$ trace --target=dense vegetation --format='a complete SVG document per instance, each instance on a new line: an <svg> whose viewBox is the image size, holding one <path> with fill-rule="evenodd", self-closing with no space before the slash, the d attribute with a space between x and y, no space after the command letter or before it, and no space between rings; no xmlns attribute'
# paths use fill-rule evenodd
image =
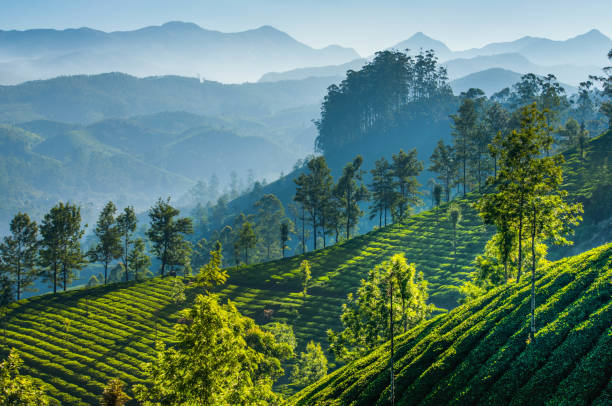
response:
<svg viewBox="0 0 612 406"><path fill-rule="evenodd" d="M536 319L539 330L533 341L529 341L530 286L526 281L497 289L489 294L420 325L396 339L396 404L406 405L421 404L533 404L566 405L583 404L606 405L611 401L612 333L609 322L612 315L612 245L608 245L556 262L537 271ZM389 396L389 344L385 344L367 356L338 370L294 396L289 403L303 405L353 404L358 405L387 404Z"/></svg>

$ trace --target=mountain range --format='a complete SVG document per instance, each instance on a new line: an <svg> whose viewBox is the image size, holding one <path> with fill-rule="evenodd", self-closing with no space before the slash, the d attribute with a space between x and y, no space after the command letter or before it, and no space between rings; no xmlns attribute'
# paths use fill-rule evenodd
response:
<svg viewBox="0 0 612 406"><path fill-rule="evenodd" d="M413 54L422 49L433 49L439 59L447 69L450 80L456 80L481 71L496 68L507 70L518 74L533 73L541 75L552 73L561 81L574 86L587 79L590 74L599 74L602 66L607 63L606 54L612 47L612 40L597 30L592 30L584 34L562 41L556 41L543 38L524 37L515 41L489 44L481 48L476 48L463 51L452 51L442 42L429 37L421 32L387 49L406 50ZM303 67L284 72L269 72L260 78L260 82L303 79L308 77L343 76L347 69L360 69L370 58L361 58L341 65Z"/></svg>
<svg viewBox="0 0 612 406"><path fill-rule="evenodd" d="M228 33L204 29L193 23L170 22L159 26L151 26L132 31L105 32L88 28L59 30L47 29L0 31L0 84L14 84L29 80L50 78L62 75L93 74L118 71L138 76L173 75L204 78L228 83L254 81L266 72L274 70L287 70L303 66L339 64L360 57L353 49L333 45L320 49L314 49L296 40L287 34L269 26L265 26L244 32Z"/></svg>

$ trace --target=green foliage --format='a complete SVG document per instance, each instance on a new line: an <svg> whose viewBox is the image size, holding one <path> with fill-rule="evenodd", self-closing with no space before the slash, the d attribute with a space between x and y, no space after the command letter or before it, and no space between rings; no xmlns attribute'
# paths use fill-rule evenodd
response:
<svg viewBox="0 0 612 406"><path fill-rule="evenodd" d="M278 399L272 390L272 383L283 373L279 359L290 353L287 344L277 344L272 334L262 331L251 319L241 316L234 305L230 302L226 305L220 305L216 296L205 296L199 295L195 301L194 307L181 313L185 322L175 325L177 346L168 348L160 343L157 348L158 354L154 362L146 366L147 373L150 378L149 386L138 385L135 389L137 399L147 405L163 404L172 405L206 405L263 404Z"/></svg>
<svg viewBox="0 0 612 406"><path fill-rule="evenodd" d="M536 319L542 327L536 334L535 345L529 344L527 339L530 328L530 280L492 291L476 300L419 325L396 339L396 403L404 405L431 404L536 404L561 405L598 403L605 404L609 386L609 366L612 360L610 318L612 314L612 244L607 245L545 266L536 272L537 301ZM334 404L370 405L387 403L389 394L389 342L367 355L334 372L290 398L289 403L297 405Z"/></svg>
<svg viewBox="0 0 612 406"><path fill-rule="evenodd" d="M134 279L138 280L138 269L145 270L150 266L150 260L148 265L142 256L144 253L144 242L142 242L142 246L135 247L130 251L130 245L134 243L133 238L133 233L135 232L137 224L137 219L133 206L127 206L121 214L118 215L116 221L117 227L117 231L120 236L121 242L120 254L124 269L127 270L126 274L126 283L129 279L129 272L131 271L134 275ZM138 262L138 264L131 264L132 259Z"/></svg>
<svg viewBox="0 0 612 406"><path fill-rule="evenodd" d="M47 398L44 394L30 378L19 374L19 370L23 362L17 352L13 348L10 352L7 359L0 364L0 404L7 406L44 406L49 404Z"/></svg>
<svg viewBox="0 0 612 406"><path fill-rule="evenodd" d="M210 289L218 285L222 285L227 281L228 275L226 271L221 268L223 259L222 254L222 247L221 243L217 242L215 250L210 252L209 256L210 258L209 262L201 267L196 278L196 283L206 289Z"/></svg>
<svg viewBox="0 0 612 406"><path fill-rule="evenodd" d="M152 272L150 271L151 261L150 257L146 253L144 240L142 238L138 238L133 243L133 247L126 258L126 262L129 266L128 270L134 275L134 280L138 281L152 276Z"/></svg>
<svg viewBox="0 0 612 406"><path fill-rule="evenodd" d="M117 222L115 218L116 208L113 202L109 201L105 206L99 216L94 233L98 240L97 244L88 252L91 262L101 262L104 267L104 284L107 284L107 273L109 264L114 260L120 257L122 251L120 238L121 238L122 227L118 227Z"/></svg>
<svg viewBox="0 0 612 406"><path fill-rule="evenodd" d="M305 387L319 380L327 374L328 367L328 363L320 344L313 341L309 341L306 347L306 351L301 353L300 354L292 370L291 377L291 384L297 387Z"/></svg>
<svg viewBox="0 0 612 406"><path fill-rule="evenodd" d="M104 389L100 403L101 406L122 406L131 399L123 390L124 384L121 380L113 377L108 383Z"/></svg>
<svg viewBox="0 0 612 406"><path fill-rule="evenodd" d="M343 304L341 319L344 329L339 333L328 331L331 349L338 360L348 361L353 360L366 354L385 341L391 336L390 310L393 306L393 334L404 332L426 319L433 309L427 303L427 285L421 273L417 275L414 264L408 264L403 254L396 254L388 261L376 267L369 272L367 280L362 280L361 285L354 296L351 292L347 299L347 303Z"/></svg>
<svg viewBox="0 0 612 406"><path fill-rule="evenodd" d="M338 206L340 213L340 221L345 224L346 238L350 238L350 230L358 224L359 220L363 214L359 206L360 202L368 199L368 190L362 183L363 171L361 167L363 160L359 154L351 163L346 164L333 192L338 200ZM327 203L322 199L322 205ZM325 200L325 195L321 197ZM332 198L329 195L327 199ZM323 209L323 215L326 209Z"/></svg>
<svg viewBox="0 0 612 406"><path fill-rule="evenodd" d="M53 285L53 291L55 294L59 283L65 292L75 275L74 271L82 269L85 262L84 254L81 250L80 240L85 232L81 227L81 216L80 207L60 202L49 211L44 217L40 229L42 239L40 243L40 263L43 268L43 277Z"/></svg>
<svg viewBox="0 0 612 406"><path fill-rule="evenodd" d="M285 215L285 210L280 200L274 194L266 194L260 199L254 205L257 210L255 225L259 239L263 244L266 251L266 259L269 260L274 256L278 255L279 247L278 231L288 220ZM286 244L286 240L281 242L281 244ZM288 238L288 228L287 230L286 238Z"/></svg>
<svg viewBox="0 0 612 406"><path fill-rule="evenodd" d="M437 179L441 181L444 185L445 201L449 203L450 199L451 189L453 185L453 182L457 174L457 162L453 153L453 148L449 145L447 145L440 139L430 158L431 165L427 169L438 174Z"/></svg>
<svg viewBox="0 0 612 406"><path fill-rule="evenodd" d="M394 213L397 218L402 219L410 214L410 207L415 206L421 202L419 197L420 193L418 189L420 185L416 179L423 169L423 163L417 160L417 151L416 148L406 153L401 148L398 153L392 155L392 161L391 165L397 191L392 208Z"/></svg>
<svg viewBox="0 0 612 406"><path fill-rule="evenodd" d="M36 263L38 258L38 227L35 221L30 220L29 215L22 213L18 213L11 219L10 228L11 235L5 237L0 245L0 276L14 285L14 291L19 301L22 293L28 289L33 283L37 275Z"/></svg>
<svg viewBox="0 0 612 406"><path fill-rule="evenodd" d="M175 219L179 215L180 211L170 205L170 199L164 200L160 198L157 202L149 211L151 226L147 231L147 235L153 245L152 248L161 263L160 273L164 277L166 266L183 266L186 274L189 267L189 260L191 253L191 247L189 242L185 240L184 235L189 234L193 232L192 219L187 217Z"/></svg>
<svg viewBox="0 0 612 406"><path fill-rule="evenodd" d="M258 238L255 232L253 222L245 221L239 231L235 244L238 249L244 250L244 261L248 266L249 260L249 249L255 248Z"/></svg>

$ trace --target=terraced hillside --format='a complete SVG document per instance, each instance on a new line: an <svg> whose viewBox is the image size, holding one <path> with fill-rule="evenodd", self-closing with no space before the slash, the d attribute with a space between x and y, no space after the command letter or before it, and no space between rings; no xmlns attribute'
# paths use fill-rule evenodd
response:
<svg viewBox="0 0 612 406"><path fill-rule="evenodd" d="M612 261L612 243L556 262L537 272L536 321L539 330L533 343L528 342L530 311L530 283L526 277L520 284L499 288L476 300L437 317L401 336L397 339L394 366L396 373L396 405L403 405L608 405L612 404ZM367 356L340 369L295 395L288 403L300 405L362 405L389 404L389 345L385 344Z"/></svg>
<svg viewBox="0 0 612 406"><path fill-rule="evenodd" d="M173 304L171 297L173 278L156 278L140 283L133 282L72 291L55 296L45 295L11 304L3 323L4 333L0 341L0 350L4 356L12 346L17 349L25 361L25 372L45 383L49 394L61 405L95 404L106 382L113 377L119 377L130 386L143 380L140 364L153 359L155 339L168 339L178 310L187 305L197 292L188 286L188 301L182 305ZM464 218L458 231L457 261L455 266L452 251L452 232L443 208L436 212L425 212L412 217L405 222L377 230L331 247L301 256L231 270L230 283L220 290L220 294L235 301L240 311L262 323L270 321L285 321L293 326L300 345L311 339L327 344L325 330L338 327L341 305L349 292L354 290L369 269L394 253L401 251L422 270L431 283L432 299L439 306L454 307L455 295L450 287L465 279L475 254L481 250L488 236L475 212L463 201ZM311 262L314 285L305 297L301 293L297 269L304 257Z"/></svg>

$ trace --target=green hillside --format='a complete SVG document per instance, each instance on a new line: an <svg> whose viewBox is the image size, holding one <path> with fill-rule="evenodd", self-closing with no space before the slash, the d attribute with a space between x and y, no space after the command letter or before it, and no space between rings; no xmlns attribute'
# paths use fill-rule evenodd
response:
<svg viewBox="0 0 612 406"><path fill-rule="evenodd" d="M558 261L537 272L536 293L536 323L538 327L535 343L528 343L530 300L530 283L526 277L520 284L502 287L467 305L461 306L422 325L399 337L396 343L395 369L396 373L396 405L403 405L503 405L507 404L518 405L610 405L612 401L612 266L612 243L576 256ZM338 370L294 396L288 403L302 405L362 405L387 404L389 397L389 345L386 344L367 356Z"/></svg>
<svg viewBox="0 0 612 406"><path fill-rule="evenodd" d="M131 386L143 379L141 363L153 359L156 333L160 339L169 337L179 307L171 301L172 278L156 278L140 283L117 284L99 288L77 290L53 296L45 295L21 301L10 306L4 324L5 334L0 342L3 355L12 347L17 349L25 361L25 371L45 383L51 396L63 405L94 404L105 383L112 377L119 377ZM293 325L301 348L307 340L313 339L327 345L325 330L338 327L341 305L349 292L353 291L369 269L395 252L404 252L430 282L432 302L441 307L454 307L456 296L450 286L458 284L465 279L474 256L481 251L488 236L475 212L463 202L464 219L458 232L457 272L454 272L451 228L443 209L438 212L426 212L412 217L405 222L374 231L334 246L301 256L231 270L230 283L222 288L221 295L235 301L240 311L262 323L269 321L284 321ZM314 285L306 297L302 296L297 276L298 264L305 258L311 261ZM188 305L196 292L188 287Z"/></svg>

